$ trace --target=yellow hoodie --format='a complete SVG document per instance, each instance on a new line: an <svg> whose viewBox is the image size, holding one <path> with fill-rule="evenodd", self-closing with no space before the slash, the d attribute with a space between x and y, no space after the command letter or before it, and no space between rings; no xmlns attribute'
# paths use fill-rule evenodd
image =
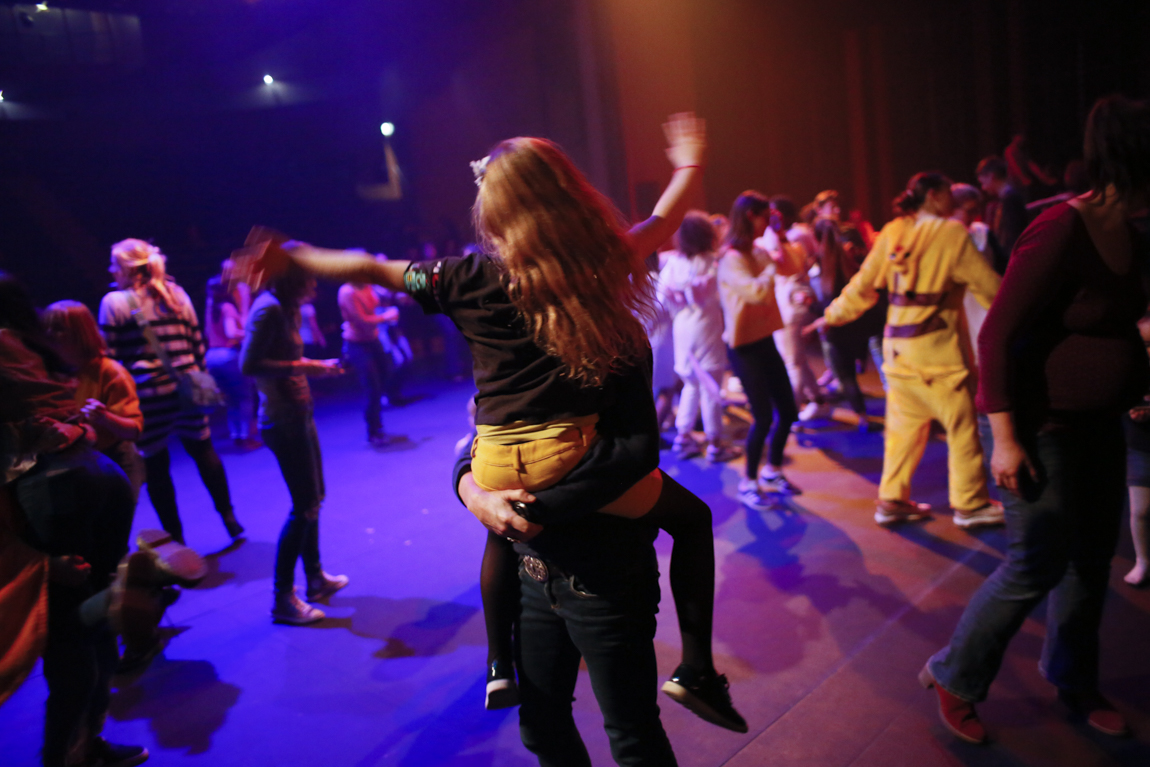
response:
<svg viewBox="0 0 1150 767"><path fill-rule="evenodd" d="M962 306L966 289L985 307L990 307L1001 280L974 245L962 223L922 212L914 216L901 217L885 225L859 271L824 313L828 325L849 324L877 302L879 289L887 289L890 302L883 342L884 368L888 374L916 376L925 380L974 368Z"/></svg>

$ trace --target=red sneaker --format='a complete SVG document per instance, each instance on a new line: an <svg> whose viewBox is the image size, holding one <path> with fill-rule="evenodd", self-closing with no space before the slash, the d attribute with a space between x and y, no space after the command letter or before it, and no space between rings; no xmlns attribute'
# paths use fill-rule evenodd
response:
<svg viewBox="0 0 1150 767"><path fill-rule="evenodd" d="M934 688L938 697L940 719L947 729L962 740L975 744L983 744L986 740L986 733L973 704L958 697L947 691L936 683L928 664L919 672L918 679L925 689Z"/></svg>
<svg viewBox="0 0 1150 767"><path fill-rule="evenodd" d="M1087 724L1096 730L1110 736L1123 737L1130 734L1130 728L1122 715L1114 708L1112 704L1097 691L1077 692L1059 689L1058 694L1060 700L1076 715L1084 718Z"/></svg>

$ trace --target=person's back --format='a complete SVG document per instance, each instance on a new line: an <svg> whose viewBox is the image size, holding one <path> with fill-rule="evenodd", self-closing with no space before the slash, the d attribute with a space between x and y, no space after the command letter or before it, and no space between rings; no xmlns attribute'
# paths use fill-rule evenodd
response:
<svg viewBox="0 0 1150 767"><path fill-rule="evenodd" d="M876 289L886 289L889 293L884 359L889 370L912 375L942 375L969 367L969 358L959 331L964 292L956 283L967 284L989 304L988 294L992 297L999 281L974 246L961 223L925 212L911 216L903 216L889 223L883 228L866 260L851 282L873 294ZM827 310L827 321L835 325L839 309L850 309L855 292L848 287Z"/></svg>

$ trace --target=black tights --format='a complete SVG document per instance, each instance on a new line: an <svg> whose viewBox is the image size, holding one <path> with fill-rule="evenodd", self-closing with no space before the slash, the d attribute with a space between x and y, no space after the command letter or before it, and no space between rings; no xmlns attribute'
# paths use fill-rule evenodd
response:
<svg viewBox="0 0 1150 767"><path fill-rule="evenodd" d="M711 513L709 507L686 488L664 474L662 491L655 505L642 519L668 532L674 540L670 566L670 580L682 638L682 662L700 671L713 670L712 633L715 567ZM488 660L513 658L512 640L513 628L519 613L519 598L518 560L510 542L489 532L481 568L481 589L488 642Z"/></svg>
<svg viewBox="0 0 1150 767"><path fill-rule="evenodd" d="M176 502L176 494L170 471L170 452L167 447L159 452L144 459L146 470L148 495L164 530L180 543L184 542L183 530ZM195 462L201 478L211 497L216 510L226 522L235 519L226 475L222 462L209 439L201 440L181 439L182 445Z"/></svg>
<svg viewBox="0 0 1150 767"><path fill-rule="evenodd" d="M771 335L761 340L729 349L729 358L746 394L753 419L746 441L746 478L756 479L765 443L768 447L767 462L774 467L780 467L784 459L784 450L791 428L798 416L794 394L785 365L774 343Z"/></svg>

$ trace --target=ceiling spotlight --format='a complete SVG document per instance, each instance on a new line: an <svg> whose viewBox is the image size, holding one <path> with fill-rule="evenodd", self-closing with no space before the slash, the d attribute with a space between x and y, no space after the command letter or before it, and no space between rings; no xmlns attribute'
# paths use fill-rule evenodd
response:
<svg viewBox="0 0 1150 767"><path fill-rule="evenodd" d="M383 122L380 127L381 134L385 137L389 137L393 135L395 130L394 125L390 122Z"/></svg>
<svg viewBox="0 0 1150 767"><path fill-rule="evenodd" d="M269 74L265 74L263 77L264 84L270 86L275 82L274 78Z"/></svg>
<svg viewBox="0 0 1150 767"><path fill-rule="evenodd" d="M4 100L3 92L4 91L0 90L0 102L3 102Z"/></svg>
<svg viewBox="0 0 1150 767"><path fill-rule="evenodd" d="M40 2L35 5L37 12L44 12L49 10L48 2Z"/></svg>

